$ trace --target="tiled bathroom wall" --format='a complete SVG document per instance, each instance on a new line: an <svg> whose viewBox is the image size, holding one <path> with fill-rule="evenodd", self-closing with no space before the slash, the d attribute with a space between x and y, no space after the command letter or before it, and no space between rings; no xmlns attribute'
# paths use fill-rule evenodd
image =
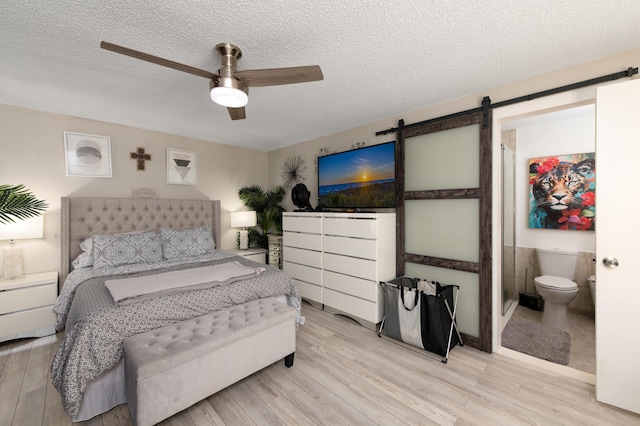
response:
<svg viewBox="0 0 640 426"><path fill-rule="evenodd" d="M595 266L593 262L596 253L579 252L575 280L578 286L578 293L576 297L568 306L569 310L577 313L590 316L595 317L595 311L591 296L588 277L594 273ZM538 295L535 289L534 278L540 275L535 257L535 248L516 247L515 259L516 301L520 292L525 292L525 282L526 284L526 293Z"/></svg>

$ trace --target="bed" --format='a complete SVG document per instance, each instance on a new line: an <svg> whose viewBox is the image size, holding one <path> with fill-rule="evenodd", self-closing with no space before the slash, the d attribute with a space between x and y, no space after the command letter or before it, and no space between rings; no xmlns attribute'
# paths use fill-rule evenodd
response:
<svg viewBox="0 0 640 426"><path fill-rule="evenodd" d="M64 329L65 333L51 365L52 380L61 395L65 410L75 422L86 420L125 402L123 355L122 341L127 337L191 319L211 312L263 298L277 298L300 311L300 306L296 286L284 272L217 249L220 235L220 202L215 200L179 200L63 197L61 204L61 289L55 309L57 316L57 330ZM121 289L128 290L129 282L172 281L178 276L188 276L197 270L208 271L222 268L242 270L244 275L237 273L231 279L185 287L184 292L176 290L130 295L122 300L112 287L119 283ZM118 250L123 241L137 248L132 252ZM187 239L196 243L184 245Z"/></svg>

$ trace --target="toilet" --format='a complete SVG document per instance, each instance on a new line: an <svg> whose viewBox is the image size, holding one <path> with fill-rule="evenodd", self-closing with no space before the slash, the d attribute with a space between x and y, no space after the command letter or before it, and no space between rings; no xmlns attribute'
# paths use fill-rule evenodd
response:
<svg viewBox="0 0 640 426"><path fill-rule="evenodd" d="M567 306L576 296L578 292L578 285L573 281L576 269L577 259L577 253L573 252L566 252L554 250L542 250L536 249L536 254L539 270L542 275L534 278L535 288L544 301L544 309L542 319L543 323L560 328L565 329L570 328L570 323L568 319Z"/></svg>
<svg viewBox="0 0 640 426"><path fill-rule="evenodd" d="M595 283L595 275L590 275L588 279L592 299L594 307L595 309L596 303L596 295L595 290L596 292Z"/></svg>

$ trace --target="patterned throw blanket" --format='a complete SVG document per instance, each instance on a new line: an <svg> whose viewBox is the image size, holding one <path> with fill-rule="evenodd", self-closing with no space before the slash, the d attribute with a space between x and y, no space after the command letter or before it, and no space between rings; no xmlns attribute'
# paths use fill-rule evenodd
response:
<svg viewBox="0 0 640 426"><path fill-rule="evenodd" d="M104 284L105 280L114 277L104 276L89 277L74 285L71 302L59 301L61 305L68 306L68 313L57 311L61 317L66 318L65 336L58 349L51 366L52 383L61 394L64 408L71 417L77 414L83 393L89 383L116 365L123 354L123 342L126 337L260 298L286 295L288 304L300 311L299 299L296 288L289 276L279 269L268 268L259 276L221 286L214 286L205 289L165 295L145 301L123 305L116 305ZM220 259L197 264L183 265L173 265L166 268L150 270L134 273L128 276L137 277L179 270L197 266L213 266L230 260ZM233 260L249 266L256 266L256 262L233 256Z"/></svg>

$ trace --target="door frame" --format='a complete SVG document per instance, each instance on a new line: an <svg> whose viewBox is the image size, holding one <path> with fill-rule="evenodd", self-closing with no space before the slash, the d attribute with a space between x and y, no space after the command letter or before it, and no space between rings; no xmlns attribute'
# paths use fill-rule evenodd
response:
<svg viewBox="0 0 640 426"><path fill-rule="evenodd" d="M493 199L492 218L493 227L492 232L492 251L500 254L500 245L503 237L502 226L503 221L501 204L503 199L501 176L501 166L502 162L500 150L502 123L506 121L514 120L595 103L596 93L596 86L590 86L540 98L526 102L522 102L494 109L492 119L492 162L494 166L492 170ZM584 372L565 366L546 361L501 346L501 333L509 317L502 315L502 294L500 290L502 270L502 256L493 256L492 295L492 323L493 327L492 342L493 351L502 355L564 375L591 384L595 384L595 375Z"/></svg>

